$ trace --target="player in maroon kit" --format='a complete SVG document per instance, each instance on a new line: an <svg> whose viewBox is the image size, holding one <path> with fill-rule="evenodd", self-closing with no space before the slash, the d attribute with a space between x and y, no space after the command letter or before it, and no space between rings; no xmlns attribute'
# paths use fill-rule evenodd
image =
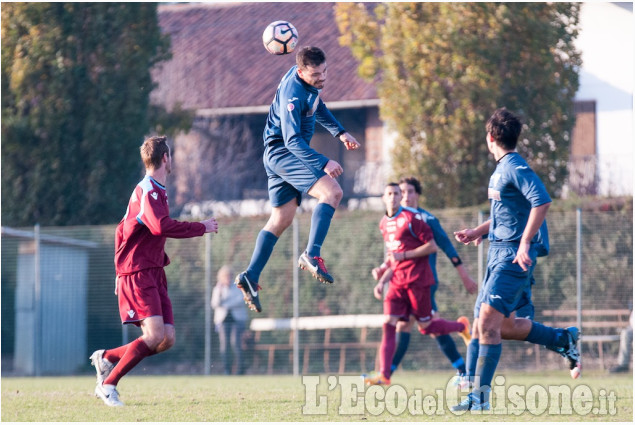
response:
<svg viewBox="0 0 635 425"><path fill-rule="evenodd" d="M402 194L398 183L389 183L386 187L382 198L386 207L386 214L382 219L379 226L386 245L388 262L393 273L383 307L385 317L380 352L380 372L365 379L366 384L390 385L390 379L392 358L395 350L396 334L396 325L399 320L408 320L413 315L421 333L442 335L454 332L467 332L465 323L440 319L432 319L432 310L430 288L434 283L434 277L427 257L438 250L431 229L425 222L418 210L400 206Z"/></svg>
<svg viewBox="0 0 635 425"><path fill-rule="evenodd" d="M171 153L165 136L154 136L145 140L139 150L146 169L146 176L136 187L130 198L126 213L116 229L115 242L115 258L116 280L115 292L118 296L120 316L123 324L134 324L141 327L143 335L126 345L115 348L96 351L89 357L97 372L97 385L94 393L109 406L122 406L116 387L118 381L144 358L169 349L174 345L175 335L172 305L168 296L166 276L163 268L169 264L169 259L164 249L166 238L190 238L217 231L219 226L214 218L198 222L182 222L170 219L168 201L165 186L167 177L171 172Z"/></svg>

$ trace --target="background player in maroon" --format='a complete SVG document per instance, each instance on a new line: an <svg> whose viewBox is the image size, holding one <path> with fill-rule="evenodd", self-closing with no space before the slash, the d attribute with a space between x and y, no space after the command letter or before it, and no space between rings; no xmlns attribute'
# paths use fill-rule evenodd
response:
<svg viewBox="0 0 635 425"><path fill-rule="evenodd" d="M441 319L432 320L432 310L430 294L430 288L434 283L434 277L427 257L438 250L431 229L424 221L417 210L400 206L402 195L398 183L390 183L386 186L382 199L386 207L386 215L381 219L379 227L386 245L388 262L393 272L383 306L384 320L382 339L380 347L380 373L365 379L366 384L390 384L392 358L395 350L396 332L396 325L399 320L409 320L410 316L414 316L420 331L424 333L444 334L465 331L465 324Z"/></svg>
<svg viewBox="0 0 635 425"><path fill-rule="evenodd" d="M219 226L214 218L198 222L182 222L170 219L168 201L165 186L167 177L171 172L171 153L165 136L154 136L145 140L139 150L147 172L144 179L137 185L130 198L126 213L116 230L115 245L116 293L118 297L121 320L125 324L134 324L141 327L143 335L126 345L111 349L95 351L90 358L97 371L97 385L94 393L110 406L122 406L116 387L118 381L144 358L171 348L175 340L174 322L171 302L168 296L166 276L163 268L169 264L169 259L163 248L167 238L190 238L217 231Z"/></svg>

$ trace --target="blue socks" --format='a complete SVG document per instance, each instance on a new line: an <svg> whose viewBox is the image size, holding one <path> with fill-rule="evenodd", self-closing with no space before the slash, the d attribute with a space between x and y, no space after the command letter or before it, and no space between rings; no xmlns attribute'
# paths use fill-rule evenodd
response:
<svg viewBox="0 0 635 425"><path fill-rule="evenodd" d="M450 335L440 335L435 338L441 350L451 362L452 366L458 369L459 373L464 374L466 373L465 361L459 353L453 340ZM395 371L398 367L404 356L408 348L411 334L407 332L397 332L397 347L394 354L391 367L391 371ZM478 350L475 357L478 357Z"/></svg>
<svg viewBox="0 0 635 425"><path fill-rule="evenodd" d="M409 345L410 340L410 336L411 336L409 332L397 332L397 347L393 356L391 368L392 373L397 369L407 350Z"/></svg>
<svg viewBox="0 0 635 425"><path fill-rule="evenodd" d="M259 232L250 263L247 269L247 275L251 282L258 282L261 273L269 259L275 245L278 239L274 234L263 229Z"/></svg>
<svg viewBox="0 0 635 425"><path fill-rule="evenodd" d="M481 377L479 382L480 388L476 388L471 392L475 395L480 397L482 403L489 401L489 394L491 387L491 383L501 355L502 349L502 343L493 345L487 344L480 344L479 354L476 369L476 376Z"/></svg>
<svg viewBox="0 0 635 425"><path fill-rule="evenodd" d="M307 250L308 257L316 257L320 256L320 250L329 229L331 221L335 211L333 207L325 203L318 203L313 212ZM259 232L250 263L247 269L247 275L250 280L258 283L261 273L268 261L279 238L272 233L263 229Z"/></svg>
<svg viewBox="0 0 635 425"><path fill-rule="evenodd" d="M455 342L449 334L439 335L435 338L438 345L440 349L445 355L454 367L458 370L460 374L465 374L466 371L465 362L461 355L459 353L456 346Z"/></svg>
<svg viewBox="0 0 635 425"><path fill-rule="evenodd" d="M532 343L546 346L565 347L568 343L568 339L566 331L564 329L548 327L538 322L532 321L532 327L528 335L524 340Z"/></svg>
<svg viewBox="0 0 635 425"><path fill-rule="evenodd" d="M467 352L466 356L467 364L467 374L470 378L471 383L474 381L474 377L476 373L476 368L479 352L479 338L473 338L470 342L467 347Z"/></svg>
<svg viewBox="0 0 635 425"><path fill-rule="evenodd" d="M306 250L307 254L311 258L320 256L320 251L329 229L332 217L333 217L335 210L331 205L324 203L318 203L315 208L312 215L308 244Z"/></svg>

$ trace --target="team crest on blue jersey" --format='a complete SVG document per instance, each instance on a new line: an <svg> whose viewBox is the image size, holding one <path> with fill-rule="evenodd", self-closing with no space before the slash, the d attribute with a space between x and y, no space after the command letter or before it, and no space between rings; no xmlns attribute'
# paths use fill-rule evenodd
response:
<svg viewBox="0 0 635 425"><path fill-rule="evenodd" d="M492 199L497 201L501 201L500 191L496 190L492 188L488 188L488 199Z"/></svg>
<svg viewBox="0 0 635 425"><path fill-rule="evenodd" d="M287 108L289 112L292 112L293 111L295 107L293 103L288 103Z"/></svg>

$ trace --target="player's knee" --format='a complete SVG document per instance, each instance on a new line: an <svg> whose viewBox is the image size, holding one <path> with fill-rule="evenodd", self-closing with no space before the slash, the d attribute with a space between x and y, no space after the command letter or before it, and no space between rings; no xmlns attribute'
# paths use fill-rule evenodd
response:
<svg viewBox="0 0 635 425"><path fill-rule="evenodd" d="M480 338L484 340L495 340L500 339L501 335L501 330L496 328L490 327L481 326L481 329L479 330L480 334Z"/></svg>
<svg viewBox="0 0 635 425"><path fill-rule="evenodd" d="M167 350L171 348L175 345L175 336L173 335L166 335L161 345L165 347L164 350Z"/></svg>
<svg viewBox="0 0 635 425"><path fill-rule="evenodd" d="M162 341L161 339L156 338L156 336L146 336L148 337L144 337L144 341L150 350L155 351L156 351Z"/></svg>
<svg viewBox="0 0 635 425"><path fill-rule="evenodd" d="M157 329L152 332L145 334L143 338L145 342L149 349L156 350L165 338L165 333L162 329L160 330Z"/></svg>
<svg viewBox="0 0 635 425"><path fill-rule="evenodd" d="M264 228L266 230L274 234L275 236L280 237L283 232L291 225L293 220L293 216L289 217L283 215L277 214L279 215L272 216Z"/></svg>
<svg viewBox="0 0 635 425"><path fill-rule="evenodd" d="M412 323L410 322L404 322L400 321L397 325L397 331L400 332L410 333L412 329Z"/></svg>
<svg viewBox="0 0 635 425"><path fill-rule="evenodd" d="M329 196L330 200L332 201L331 205L335 208L337 208L343 197L343 191L339 185L337 185L330 191Z"/></svg>
<svg viewBox="0 0 635 425"><path fill-rule="evenodd" d="M323 202L328 204L334 208L338 207L343 197L343 192L341 188L336 182L323 192L319 198L319 202Z"/></svg>
<svg viewBox="0 0 635 425"><path fill-rule="evenodd" d="M384 324L389 324L395 326L396 326L398 322L398 318L389 315L385 315L384 318Z"/></svg>
<svg viewBox="0 0 635 425"><path fill-rule="evenodd" d="M290 217L284 216L279 218L276 224L276 227L277 233L281 235L286 229L290 227L293 221L293 217L292 216Z"/></svg>
<svg viewBox="0 0 635 425"><path fill-rule="evenodd" d="M478 328L474 327L473 326L471 333L472 339L479 339L480 337L480 333Z"/></svg>

